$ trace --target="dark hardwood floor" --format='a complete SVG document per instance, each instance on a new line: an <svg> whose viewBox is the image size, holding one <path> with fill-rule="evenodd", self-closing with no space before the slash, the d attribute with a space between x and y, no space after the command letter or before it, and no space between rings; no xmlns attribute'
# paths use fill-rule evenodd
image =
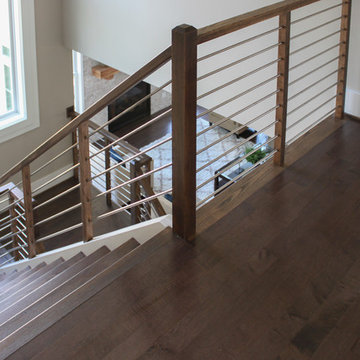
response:
<svg viewBox="0 0 360 360"><path fill-rule="evenodd" d="M359 122L348 120L345 124L306 154L283 171L223 217L199 233L195 243L191 245L169 236L169 241L143 262L132 268L104 289L15 353L8 359L123 359L244 360L360 360L360 126Z"/></svg>

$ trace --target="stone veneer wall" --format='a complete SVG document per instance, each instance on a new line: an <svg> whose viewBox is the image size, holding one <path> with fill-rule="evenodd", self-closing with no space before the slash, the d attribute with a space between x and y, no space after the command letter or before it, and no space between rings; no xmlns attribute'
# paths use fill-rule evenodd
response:
<svg viewBox="0 0 360 360"><path fill-rule="evenodd" d="M128 77L127 74L120 72L116 74L112 80L98 79L92 75L92 68L100 63L86 56L83 56L83 62L84 94L84 103L85 109L101 98L104 95ZM170 105L171 103L171 94L168 92L163 90L151 97L151 113L153 114ZM95 122L100 125L104 124L108 119L108 113L107 109L104 109L92 119ZM157 87L151 86L151 91L154 91Z"/></svg>

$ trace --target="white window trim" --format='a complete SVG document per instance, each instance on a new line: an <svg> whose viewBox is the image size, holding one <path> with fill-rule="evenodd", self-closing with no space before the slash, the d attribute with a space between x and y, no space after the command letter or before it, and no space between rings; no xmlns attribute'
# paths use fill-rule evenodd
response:
<svg viewBox="0 0 360 360"><path fill-rule="evenodd" d="M2 120L0 127L0 143L4 142L21 135L40 126L38 86L36 47L34 0L13 0L14 7L15 37L15 41L18 53L16 57L16 63L18 82L18 88L17 88L19 103L19 108L17 114L9 117L8 120Z"/></svg>

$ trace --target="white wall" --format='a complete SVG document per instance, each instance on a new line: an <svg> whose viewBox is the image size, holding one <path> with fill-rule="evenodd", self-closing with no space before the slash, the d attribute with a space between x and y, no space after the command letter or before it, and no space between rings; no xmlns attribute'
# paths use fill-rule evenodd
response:
<svg viewBox="0 0 360 360"><path fill-rule="evenodd" d="M90 0L63 0L64 18L64 40L66 45L95 59L130 74L134 72L171 43L171 29L179 24L188 23L198 28L276 2L265 0L242 1L232 0L224 0L220 2L211 2L204 0L191 1L187 0L174 2L165 0L143 1ZM199 103L209 109L223 99L229 98L238 92L275 74L276 65L246 80L243 84L231 86L214 97L205 98ZM216 111L224 116L228 116L241 108L275 89L275 81L246 97ZM206 62L199 67L199 73L202 74L227 62L251 53L257 47L252 44L244 48ZM276 18L265 23L259 24L238 34L226 36L221 41L230 44L246 37L272 28L276 26ZM275 58L277 53L275 49L256 59L240 65L236 76L240 76L242 71L253 69ZM199 84L198 93L201 94L233 77L233 73L225 72ZM244 113L238 118L232 119L244 123L274 106L274 97L263 104ZM307 12L302 10L294 11L294 19L340 2L337 0L327 0L309 6ZM303 39L310 42L338 29L338 22L321 29L315 34L311 34ZM340 37L336 36L304 52L305 56L309 56L338 42ZM308 64L302 69L303 73L337 55L335 50ZM168 79L170 71L168 69L151 78L150 82L159 86ZM354 58L350 66L350 74L353 70L358 73L355 63L358 39L353 35L351 53ZM199 47L199 53L205 53L222 46L216 41ZM259 48L277 42L275 34L259 40ZM271 113L253 126L259 130L275 118ZM291 121L295 122L314 108L312 102L309 107L297 112ZM292 91L297 92L316 79L309 77L306 83L298 83ZM301 126L297 126L289 134L290 138L295 134L308 126L309 122L305 121ZM358 78L348 85L353 91L360 91L360 79ZM333 104L329 104L313 115L320 117L332 108ZM321 21L326 21L339 14L339 8L327 14L328 18L320 16ZM315 101L319 104L334 94L334 90L331 90ZM338 64L333 64L318 74L318 78L335 69ZM322 83L319 92L335 81L336 76ZM311 18L307 23L310 28L319 24L319 18ZM355 2L353 14L354 18L359 18L359 3ZM295 43L293 49L297 49L305 43ZM297 29L296 34L303 31L301 24ZM299 96L298 101L308 99ZM292 109L299 104L294 101ZM294 65L301 60L295 58ZM271 135L273 128L266 132ZM356 27L352 33L356 33Z"/></svg>
<svg viewBox="0 0 360 360"><path fill-rule="evenodd" d="M72 64L71 51L63 46L61 14L62 9L60 0L35 0L36 53L37 57L38 82L40 111L40 127L27 133L0 144L0 173L2 174L8 169L23 158L54 133L66 123L65 113L65 109L73 104L72 69ZM54 166L49 168L50 171L60 168L71 161L70 154L54 164ZM66 139L63 143L69 143L70 139Z"/></svg>

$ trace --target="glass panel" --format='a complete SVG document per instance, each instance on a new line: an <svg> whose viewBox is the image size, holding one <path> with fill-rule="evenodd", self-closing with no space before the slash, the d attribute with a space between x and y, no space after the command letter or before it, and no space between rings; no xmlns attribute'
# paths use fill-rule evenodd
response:
<svg viewBox="0 0 360 360"><path fill-rule="evenodd" d="M12 81L13 77L12 52L12 40L10 15L9 6L9 0L0 0L0 46L1 50L0 57L0 117L13 110L14 98L13 86Z"/></svg>
<svg viewBox="0 0 360 360"><path fill-rule="evenodd" d="M2 54L6 56L10 56L10 49L8 47L4 46L2 46Z"/></svg>
<svg viewBox="0 0 360 360"><path fill-rule="evenodd" d="M5 65L4 66L4 77L5 89L11 92L12 88L11 83L11 71L9 66Z"/></svg>

